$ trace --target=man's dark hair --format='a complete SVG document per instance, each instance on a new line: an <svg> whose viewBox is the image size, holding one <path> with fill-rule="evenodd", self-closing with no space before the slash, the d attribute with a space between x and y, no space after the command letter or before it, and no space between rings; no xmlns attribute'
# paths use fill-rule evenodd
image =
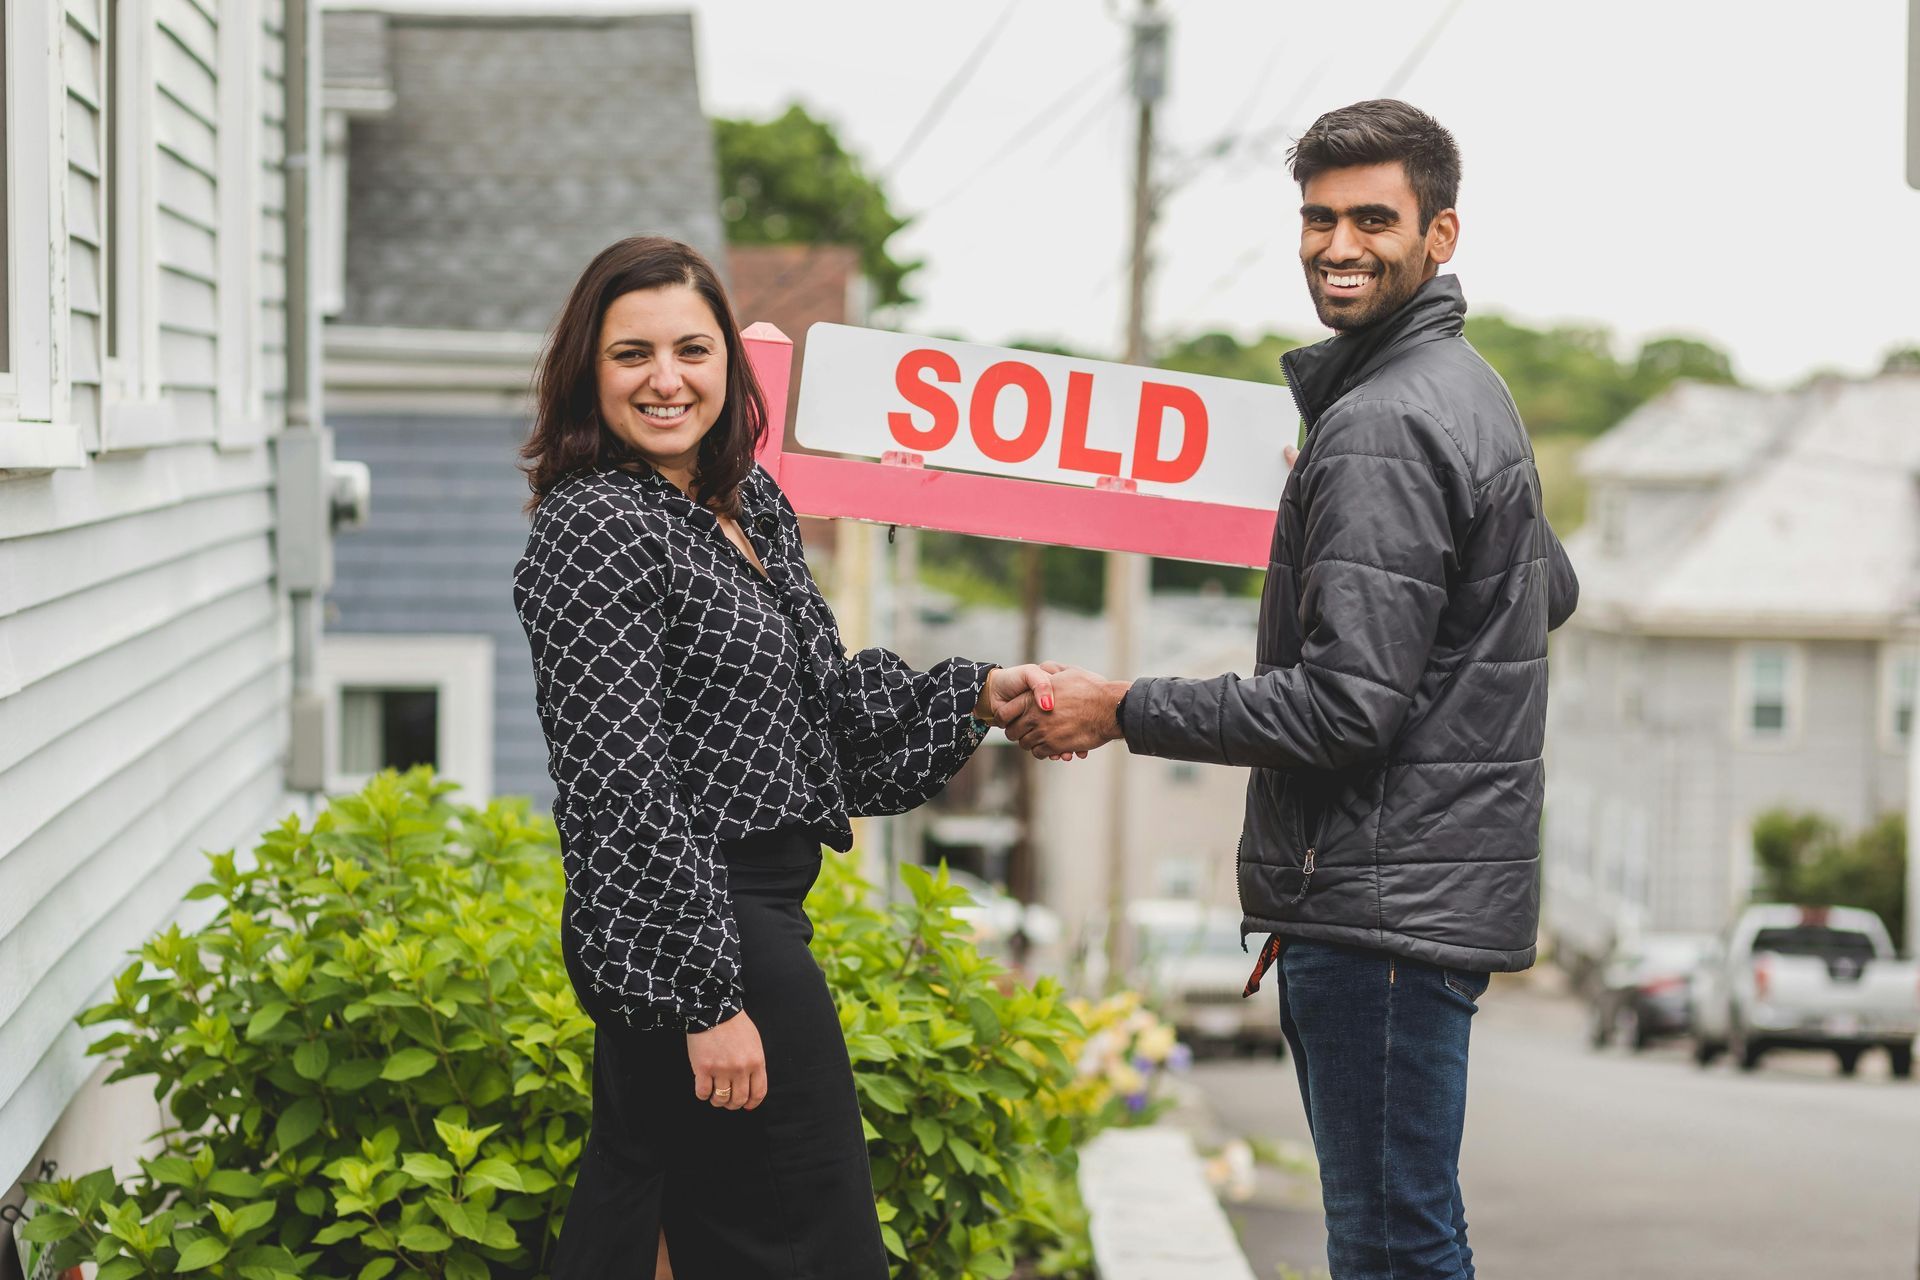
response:
<svg viewBox="0 0 1920 1280"><path fill-rule="evenodd" d="M1427 230L1436 214L1456 205L1461 169L1459 150L1450 132L1427 114L1400 100L1378 99L1361 102L1320 115L1288 152L1293 179L1303 187L1311 178L1330 170L1395 162L1401 163L1419 204L1421 233Z"/></svg>

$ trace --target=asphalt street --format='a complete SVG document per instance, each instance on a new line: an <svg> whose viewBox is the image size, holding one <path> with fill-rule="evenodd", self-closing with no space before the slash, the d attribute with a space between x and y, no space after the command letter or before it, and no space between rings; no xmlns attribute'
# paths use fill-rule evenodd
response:
<svg viewBox="0 0 1920 1280"><path fill-rule="evenodd" d="M1778 1053L1748 1076L1722 1062L1703 1072L1678 1045L1638 1054L1586 1048L1582 1007L1543 976L1496 980L1475 1019L1462 1180L1478 1274L1491 1280L1807 1280L1912 1280L1920 1270L1920 1085L1890 1080L1882 1053L1865 1060L1856 1079L1839 1078L1831 1055ZM1263 1058L1203 1061L1187 1077L1198 1096L1180 1114L1207 1147L1237 1133L1280 1161L1260 1167L1247 1200L1227 1205L1258 1277L1325 1274L1324 1236L1308 1139L1290 1064Z"/></svg>

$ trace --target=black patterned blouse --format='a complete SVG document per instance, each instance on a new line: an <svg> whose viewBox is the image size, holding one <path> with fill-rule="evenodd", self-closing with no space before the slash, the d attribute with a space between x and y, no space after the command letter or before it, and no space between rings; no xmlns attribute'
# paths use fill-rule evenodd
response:
<svg viewBox="0 0 1920 1280"><path fill-rule="evenodd" d="M757 467L742 487L743 527L768 574L764 578L729 541L715 518L658 474L605 467L572 473L542 498L514 578L514 601L531 646L569 899L565 943L581 958L598 994L635 1026L703 1030L742 1008L738 936L716 843L782 827L813 827L836 850L851 847L849 817L902 812L936 794L970 757L982 736L969 715L992 664L950 659L921 674L884 649L845 654L833 617L806 567L795 513L768 474Z"/></svg>

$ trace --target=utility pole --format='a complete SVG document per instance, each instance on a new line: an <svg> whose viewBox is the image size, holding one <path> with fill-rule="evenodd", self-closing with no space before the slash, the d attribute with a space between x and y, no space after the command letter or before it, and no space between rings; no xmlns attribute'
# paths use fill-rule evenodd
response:
<svg viewBox="0 0 1920 1280"><path fill-rule="evenodd" d="M1132 23L1132 92L1137 109L1132 236L1125 361L1144 366L1149 357L1146 329L1146 295L1150 264L1150 239L1156 204L1152 171L1155 107L1166 91L1168 60L1168 22L1153 0L1144 0ZM1109 984L1121 980L1133 955L1126 915L1129 887L1131 832L1128 810L1129 757L1123 745L1112 752L1109 764L1107 971ZM1107 556L1105 580L1106 610L1110 635L1109 677L1120 679L1136 675L1139 653L1135 635L1148 593L1150 559L1142 555L1114 552Z"/></svg>
<svg viewBox="0 0 1920 1280"><path fill-rule="evenodd" d="M1039 891L1036 862L1038 842L1035 836L1037 775L1043 764L1022 751L1016 752L1014 809L1017 831L1006 869L1008 893L1024 905L1035 901ZM1022 663L1040 662L1040 631L1043 603L1043 548L1037 543L1021 543L1016 560L1020 585L1022 640L1018 652Z"/></svg>

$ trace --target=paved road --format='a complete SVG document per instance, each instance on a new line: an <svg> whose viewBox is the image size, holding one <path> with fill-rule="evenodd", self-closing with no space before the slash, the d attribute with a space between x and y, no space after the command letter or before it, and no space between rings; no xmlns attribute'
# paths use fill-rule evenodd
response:
<svg viewBox="0 0 1920 1280"><path fill-rule="evenodd" d="M1498 980L1476 1017L1463 1183L1479 1272L1493 1280L1913 1280L1920 1265L1920 1085L1889 1079L1883 1054L1873 1054L1853 1081L1838 1078L1831 1055L1780 1053L1748 1077L1722 1063L1703 1073L1676 1046L1638 1055L1585 1049L1581 1008L1541 980ZM1231 1059L1201 1063L1189 1077L1203 1099L1194 1123L1280 1144L1283 1150L1309 1151L1290 1063ZM1324 1268L1324 1240L1314 1174L1304 1167L1293 1174L1263 1168L1247 1203L1228 1206L1259 1277L1277 1277L1282 1264L1312 1275Z"/></svg>

